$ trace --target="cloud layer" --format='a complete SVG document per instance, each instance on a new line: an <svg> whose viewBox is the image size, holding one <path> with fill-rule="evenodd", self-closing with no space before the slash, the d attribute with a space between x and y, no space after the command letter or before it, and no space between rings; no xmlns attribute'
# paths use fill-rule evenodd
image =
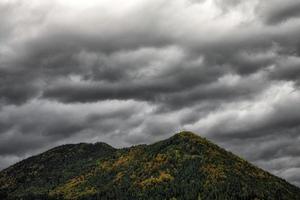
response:
<svg viewBox="0 0 300 200"><path fill-rule="evenodd" d="M125 3L105 0L95 1L25 1L20 0L10 1L2 0L0 4L0 168L4 168L23 158L60 144L72 142L89 142L104 141L118 147L141 143L150 143L167 137L177 131L185 129L194 131L295 184L300 185L300 145L300 111L300 3L295 0L290 0L283 2L276 0L265 1L259 0L248 1L232 0L176 0L169 2L161 0L135 0Z"/></svg>

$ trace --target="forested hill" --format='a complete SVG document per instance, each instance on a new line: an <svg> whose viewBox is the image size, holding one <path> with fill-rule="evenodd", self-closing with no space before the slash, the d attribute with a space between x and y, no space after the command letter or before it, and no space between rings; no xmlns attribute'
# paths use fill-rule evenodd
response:
<svg viewBox="0 0 300 200"><path fill-rule="evenodd" d="M300 189L277 177L256 167L244 160L223 149L203 138L189 132L181 132L168 139L149 145L140 145L122 149L116 149L104 143L88 144L84 143L60 146L41 154L22 161L0 172L0 199L71 199L126 199L130 200L141 199L149 200L154 199L160 200L164 199L179 200L199 199L206 200L285 200L300 200Z"/></svg>

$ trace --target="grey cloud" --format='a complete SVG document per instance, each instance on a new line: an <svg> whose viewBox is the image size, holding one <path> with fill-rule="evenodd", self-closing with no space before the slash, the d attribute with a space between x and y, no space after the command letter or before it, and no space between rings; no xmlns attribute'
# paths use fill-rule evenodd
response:
<svg viewBox="0 0 300 200"><path fill-rule="evenodd" d="M300 57L294 56L290 56L279 60L275 65L274 67L270 69L270 74L271 78L275 79L284 80L293 80L297 83L299 84L300 74Z"/></svg>
<svg viewBox="0 0 300 200"><path fill-rule="evenodd" d="M210 135L221 140L225 139L230 140L233 138L237 138L242 139L249 138L264 137L268 135L274 135L274 137L283 133L286 132L286 135L291 135L295 136L298 134L298 130L300 122L299 107L299 99L294 97L289 100L286 99L275 103L274 102L269 104L267 109L261 107L265 111L260 111L258 110L254 112L251 109L252 105L245 106L245 108L241 107L238 107L228 112L224 115L221 114L216 116L218 120L214 126L213 125L209 131ZM243 117L239 117L240 113L244 113ZM289 95L290 91L286 91L287 95ZM267 98L265 101L268 102Z"/></svg>
<svg viewBox="0 0 300 200"><path fill-rule="evenodd" d="M179 91L175 93L171 94L164 100L167 105L171 105L175 108L184 105L192 105L199 104L200 101L203 102L209 101L212 106L214 104L219 105L221 100L221 102L230 102L236 100L251 99L254 95L252 94L257 94L265 90L269 85L268 81L267 83L259 74L252 75L254 76L245 77L234 74L228 74L228 75L221 77L216 81L210 84L203 85L193 88L191 88L187 91ZM211 110L214 107L210 107Z"/></svg>
<svg viewBox="0 0 300 200"><path fill-rule="evenodd" d="M22 58L10 62L10 67L15 68L22 68L22 72L14 76L26 76L24 82L30 80L26 89L20 91L18 83L14 83L15 78L13 76L4 80L2 85L11 85L9 88L3 86L2 93L3 102L21 103L42 93L47 97L56 98L66 102L79 101L85 102L116 98L125 99L135 98L159 100L161 93L179 92L187 87L193 88L204 82L213 81L224 74L229 73L245 74L254 73L277 61L269 56L259 57L251 55L254 48L264 51L272 46L274 40L285 45L284 37L285 33L281 31L274 33L267 29L260 31L256 28L247 28L243 31L233 30L233 35L226 34L210 43L204 42L194 37L190 39L177 38L176 33L162 31L160 25L156 28L150 27L148 22L138 29L117 28L113 29L101 24L96 31L87 25L86 29L78 30L74 24L68 24L67 28L59 27L65 24L58 22L54 17L53 21L43 21L46 25L39 28L37 36L29 39L19 44L17 52L21 54ZM104 58L108 54L114 54L119 51L127 53L143 47L153 47L159 50L166 45L176 45L188 54L186 59L191 59L198 54L205 58L207 67L199 66L194 66L194 69L186 69L189 63L185 61L173 64L173 68L168 72L172 77L165 73L156 79L141 81L135 81L135 77L130 76L135 70L147 67L142 63L125 61L120 63L113 61L114 57ZM57 77L65 77L71 74L78 74L86 79L95 79L112 82L115 84L102 84L105 86L79 86L73 89L71 84L55 86ZM82 67L82 54L85 50L96 56L95 60L87 60ZM153 4L148 14L153 17L158 12L165 22L165 10L159 11L154 9L157 5ZM43 85L36 86L37 77L46 83L38 83L50 86L45 89ZM128 14L132 19L142 11L138 10ZM141 26L140 20L132 20L132 26ZM122 23L122 19L114 20L118 23ZM108 52L102 48L111 48ZM149 56L149 60L157 58ZM200 49L193 53L194 48ZM165 43L159 38L165 38ZM131 81L123 82L124 79L131 80ZM245 53L241 54L241 48ZM97 30L101 32L100 37ZM112 35L109 31L114 31ZM158 58L157 62L161 62ZM7 76L5 72L3 76Z"/></svg>
<svg viewBox="0 0 300 200"><path fill-rule="evenodd" d="M85 102L109 99L133 99L159 101L169 94L193 88L202 84L210 83L218 78L227 69L216 66L205 66L201 58L190 58L176 48L166 49L149 49L151 55L157 51L164 55L164 58L152 56L137 60L135 56L131 56L128 52L118 55L122 58L110 57L104 61L97 61L98 67L94 72L91 78L86 80L80 80L76 82L69 79L64 79L56 82L45 89L43 96L59 100L65 102ZM111 70L118 71L114 76L110 76ZM179 62L177 58L172 56L178 56L183 58ZM138 50L146 54L147 50ZM145 56L138 53L138 56ZM108 74L108 77L103 77Z"/></svg>
<svg viewBox="0 0 300 200"><path fill-rule="evenodd" d="M234 8L244 2L240 0L214 0L217 5L221 7L219 8L222 8L223 11L227 12Z"/></svg>
<svg viewBox="0 0 300 200"><path fill-rule="evenodd" d="M117 147L140 143L150 143L170 136L173 132L184 129L193 130L205 136L267 169L299 185L299 179L292 178L299 167L298 161L289 164L282 161L277 167L278 160L289 157L290 161L299 158L299 149L297 145L300 121L299 108L299 37L298 2L291 0L282 2L270 1L210 0L203 1L177 0L167 3L161 0L152 1L134 1L129 4L116 6L108 1L97 3L75 5L79 2L70 3L55 1L44 1L38 4L15 1L11 3L0 3L0 157L0 168L25 157L63 143L105 141ZM273 165L267 165L265 161L271 161Z"/></svg>
<svg viewBox="0 0 300 200"><path fill-rule="evenodd" d="M299 167L297 168L292 168L285 170L285 171L278 174L279 175L289 180L296 185L300 185L300 178L299 174L300 170Z"/></svg>
<svg viewBox="0 0 300 200"><path fill-rule="evenodd" d="M32 74L28 74L28 72L11 72L7 70L1 70L0 68L0 99L3 103L10 104L10 103L17 104L21 104L25 102L38 94L40 88L39 87L43 85L42 84L39 79L33 75L35 72ZM18 82L15 81L18 80Z"/></svg>
<svg viewBox="0 0 300 200"><path fill-rule="evenodd" d="M146 106L142 103L126 102L107 102L83 105L64 105L59 103L44 101L36 101L29 104L26 104L18 108L11 106L4 107L0 115L0 121L3 126L0 136L1 140L0 155L24 155L24 149L28 150L26 151L39 149L47 144L52 143L72 137L76 136L80 133L84 134L88 134L89 131L94 130L97 134L104 135L116 130L122 126L117 123L123 124L124 129L131 124L130 120L138 110ZM139 117L133 121L140 121ZM88 136L87 138L92 138L92 136Z"/></svg>
<svg viewBox="0 0 300 200"><path fill-rule="evenodd" d="M243 144L242 146L240 140L235 141L233 140L225 145L224 146L241 156L246 157L254 162L257 165L262 168L267 170L276 175L284 178L290 181L294 184L299 186L300 180L298 176L288 176L292 174L286 172L291 170L296 174L297 170L295 171L300 166L299 157L299 139L294 136L288 135L284 131L278 134L276 138L268 136L243 140L246 145L247 143L247 149Z"/></svg>
<svg viewBox="0 0 300 200"><path fill-rule="evenodd" d="M17 162L21 159L22 159L22 157L14 156L0 156L0 170L4 169L6 167L16 163Z"/></svg>
<svg viewBox="0 0 300 200"><path fill-rule="evenodd" d="M30 152L37 149L43 149L41 148L47 145L47 138L42 139L42 138L37 135L33 134L34 135L28 134L27 135L27 136L22 135L22 133L15 131L13 137L11 136L1 135L1 145L0 149L1 153L1 156L18 156L22 157L22 156L26 155L27 152ZM25 154L24 149L26 149L26 153ZM15 130L11 130L10 130L11 132Z"/></svg>
<svg viewBox="0 0 300 200"><path fill-rule="evenodd" d="M266 1L261 4L258 8L258 11L263 18L264 22L268 24L272 25L288 21L288 20L299 17L300 15L300 3L296 0L288 0L286 1L274 0L272 1Z"/></svg>

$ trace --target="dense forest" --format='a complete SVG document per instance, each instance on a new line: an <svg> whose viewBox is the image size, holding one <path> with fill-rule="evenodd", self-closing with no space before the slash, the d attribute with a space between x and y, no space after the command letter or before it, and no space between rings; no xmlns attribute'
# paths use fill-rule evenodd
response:
<svg viewBox="0 0 300 200"><path fill-rule="evenodd" d="M116 149L104 143L88 144L84 143L59 146L39 155L24 160L0 172L0 199L21 199L25 200L40 199L72 199L79 200L118 199L123 200L141 199L195 200L300 200L300 189L277 177L255 166L210 142L206 139L189 132L181 132L168 139L149 145L141 145L120 149Z"/></svg>

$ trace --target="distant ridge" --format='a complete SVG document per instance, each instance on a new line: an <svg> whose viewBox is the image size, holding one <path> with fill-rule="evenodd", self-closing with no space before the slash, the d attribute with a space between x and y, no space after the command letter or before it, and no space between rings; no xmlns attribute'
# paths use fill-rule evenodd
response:
<svg viewBox="0 0 300 200"><path fill-rule="evenodd" d="M105 143L88 144L84 143L59 146L36 156L28 158L0 172L0 199L10 200L15 199L68 199L73 200L82 199L119 199L124 200L141 199L200 200L231 200L300 200L300 189L284 180L256 167L248 162L221 148L209 141L191 132L180 132L165 140L149 145L141 145L120 149L116 149Z"/></svg>

